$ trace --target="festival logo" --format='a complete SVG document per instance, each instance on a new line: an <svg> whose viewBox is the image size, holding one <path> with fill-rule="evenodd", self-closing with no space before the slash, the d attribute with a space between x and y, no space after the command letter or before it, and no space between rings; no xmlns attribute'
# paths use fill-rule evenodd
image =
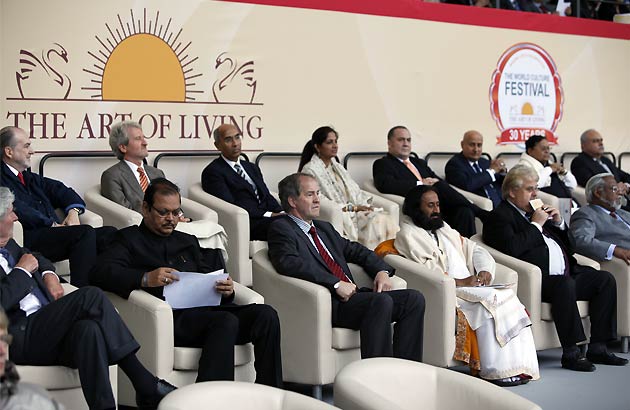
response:
<svg viewBox="0 0 630 410"><path fill-rule="evenodd" d="M539 135L546 137L550 144L557 144L557 138L554 133L562 116L563 94L560 77L553 59L543 48L531 43L519 43L506 50L500 58L493 74L490 89L490 108L492 116L501 132L496 144L523 144L530 136Z"/></svg>

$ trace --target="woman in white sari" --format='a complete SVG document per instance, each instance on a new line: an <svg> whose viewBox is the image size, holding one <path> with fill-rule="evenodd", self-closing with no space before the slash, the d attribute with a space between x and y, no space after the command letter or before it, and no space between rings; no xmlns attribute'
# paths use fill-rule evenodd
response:
<svg viewBox="0 0 630 410"><path fill-rule="evenodd" d="M311 140L307 142L303 150L298 171L312 175L316 178L320 186L320 191L323 196L339 205L343 212L343 233L345 237L351 240L359 242L372 250L382 241L393 238L398 230L391 217L381 209L371 207L372 195L362 190L345 169L336 159L338 147L338 134L333 128L325 126L317 129L313 134Z"/></svg>

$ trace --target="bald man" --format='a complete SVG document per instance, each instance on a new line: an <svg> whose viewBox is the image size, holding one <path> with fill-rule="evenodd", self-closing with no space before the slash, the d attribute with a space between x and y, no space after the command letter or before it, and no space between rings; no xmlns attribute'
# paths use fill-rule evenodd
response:
<svg viewBox="0 0 630 410"><path fill-rule="evenodd" d="M214 160L203 170L201 179L203 191L245 209L248 213L250 218L250 240L267 240L267 231L272 218L282 213L282 208L275 198L271 195L265 183L261 172L258 166L240 158L241 153L242 135L238 128L230 124L224 124L214 130L213 134L215 147L221 152L221 157Z"/></svg>
<svg viewBox="0 0 630 410"><path fill-rule="evenodd" d="M462 189L492 200L493 206L497 206L501 201L501 185L507 169L502 161L497 159L490 161L482 156L483 148L483 136L477 131L471 130L464 133L463 138L460 144L462 149L460 153L453 156L447 163L445 169L445 175L447 182L457 187Z"/></svg>

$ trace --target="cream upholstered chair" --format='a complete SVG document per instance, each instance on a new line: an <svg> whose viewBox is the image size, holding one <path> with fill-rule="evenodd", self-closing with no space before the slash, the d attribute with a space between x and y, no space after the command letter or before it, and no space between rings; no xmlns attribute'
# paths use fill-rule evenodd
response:
<svg viewBox="0 0 630 410"><path fill-rule="evenodd" d="M142 348L137 353L138 358L148 370L158 377L166 380L179 387L194 383L197 375L198 363L201 353L201 348L174 347L173 315L171 307L164 301L153 296L142 290L133 290L128 299L124 299L112 293L105 292L112 302ZM253 345L249 344L235 346L235 380L253 382L255 378ZM264 299L254 291L240 284L235 282L235 303L239 304L264 303ZM135 392L128 378L121 372L119 387L119 400L121 404L135 406Z"/></svg>
<svg viewBox="0 0 630 410"><path fill-rule="evenodd" d="M542 273L539 267L508 255L488 246L484 246L496 261L516 271L518 275L518 297L529 312L536 350L542 350L559 347L560 344L551 312L551 304L542 302ZM587 339L590 334L590 321L588 317L588 301L578 301L577 303ZM581 264L592 266L599 269L599 264L591 260L576 254L575 256ZM483 245L482 235L477 233L471 239Z"/></svg>
<svg viewBox="0 0 630 410"><path fill-rule="evenodd" d="M424 296L426 304L424 327L423 362L437 366L446 367L461 365L461 362L454 360L453 356L455 349L456 307L455 280L443 274L439 274L426 268L421 264L397 255L387 255L384 260L396 269L396 275L407 281L407 288L419 290ZM517 275L515 271L500 264L496 265L495 283L517 283ZM515 284L514 292L518 291Z"/></svg>
<svg viewBox="0 0 630 410"><path fill-rule="evenodd" d="M19 365L17 367L21 380L27 382L39 385L47 390L53 398L63 405L68 409L87 410L88 406L86 402L81 388L81 384L79 379L78 370L63 366L41 366ZM109 366L110 377L110 381L115 399L117 396L117 366ZM23 238L23 231L22 226L19 222L15 222L13 238L17 243L22 244ZM63 286L65 294L69 293L77 289L68 283L64 283Z"/></svg>
<svg viewBox="0 0 630 410"><path fill-rule="evenodd" d="M318 219L331 223L338 232L343 232L343 209L345 205L334 202L320 195L320 215ZM382 194L377 195L371 192L369 192L373 197L372 206L378 208L382 208L395 219L393 221L395 225L399 225L400 212L398 203L382 196Z"/></svg>
<svg viewBox="0 0 630 410"><path fill-rule="evenodd" d="M617 289L617 333L621 340L621 353L628 353L630 334L630 267L620 259L614 257L609 261L604 261L600 262L601 269L609 272L615 277Z"/></svg>
<svg viewBox="0 0 630 410"><path fill-rule="evenodd" d="M465 408L471 410L541 410L538 405L514 393L477 378L450 370L439 368L422 363L392 358L370 358L350 364L340 371L335 380L334 387L334 403L344 410L381 410L385 409L406 410L433 410Z"/></svg>
<svg viewBox="0 0 630 410"><path fill-rule="evenodd" d="M191 218L192 222L178 224L177 230L193 235L197 237L202 247L209 248L217 248L224 249L227 241L227 237L223 229L218 223L218 216L216 212L203 205L182 196L181 201L181 206L186 216ZM96 185L85 192L85 200L89 207L101 215L105 224L120 229L130 226L140 224L143 215L133 210L125 207L103 196L100 191L100 185Z"/></svg>
<svg viewBox="0 0 630 410"><path fill-rule="evenodd" d="M358 331L342 328L333 328L331 324L331 295L329 290L324 287L307 281L286 276L279 274L272 265L266 249L257 252L253 259L253 270L254 288L264 296L266 301L276 309L280 320L282 332L281 344L283 368L283 377L285 381L313 385L315 397L321 398L322 385L332 383L337 372L347 364L360 358L360 339ZM350 264L351 271L359 287L372 287L372 280L358 265ZM407 283L395 275L392 279L394 289L405 289Z"/></svg>
<svg viewBox="0 0 630 410"><path fill-rule="evenodd" d="M329 410L338 408L324 402L296 393L268 386L241 382L213 381L186 386L169 394L160 402L158 410L205 410L209 409L220 410Z"/></svg>
<svg viewBox="0 0 630 410"><path fill-rule="evenodd" d="M266 248L266 241L249 241L249 216L246 210L205 192L202 188L201 183L198 182L189 187L189 198L215 211L221 224L224 228L228 237L228 250L229 258L227 262L227 270L235 280L243 285L248 286L252 286L252 266L250 256L258 250L262 248Z"/></svg>

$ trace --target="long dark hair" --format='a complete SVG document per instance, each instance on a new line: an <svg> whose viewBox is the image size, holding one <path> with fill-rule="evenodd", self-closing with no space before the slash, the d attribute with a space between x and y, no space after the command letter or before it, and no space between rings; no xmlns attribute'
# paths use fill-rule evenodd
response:
<svg viewBox="0 0 630 410"><path fill-rule="evenodd" d="M302 152L300 162L298 169L298 172L301 172L303 168L312 158L316 153L315 145L321 145L328 138L328 134L332 132L338 137L338 133L332 127L328 126L323 126L316 129L313 133L311 138L305 145Z"/></svg>

